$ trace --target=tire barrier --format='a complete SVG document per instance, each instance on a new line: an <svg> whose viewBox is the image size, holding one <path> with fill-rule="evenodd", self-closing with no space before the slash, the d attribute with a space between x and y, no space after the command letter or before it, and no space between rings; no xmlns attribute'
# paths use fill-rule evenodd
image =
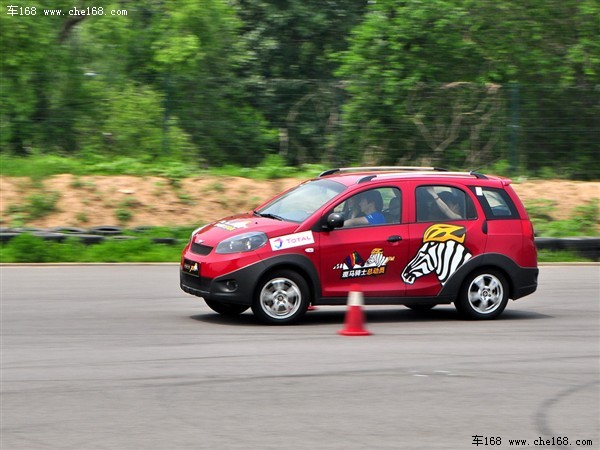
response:
<svg viewBox="0 0 600 450"><path fill-rule="evenodd" d="M43 232L50 231L44 228L26 227L21 227L19 228L15 228L10 230L10 231L20 233L26 233Z"/></svg>
<svg viewBox="0 0 600 450"><path fill-rule="evenodd" d="M572 251L584 257L595 261L599 261L600 249L600 238L588 237L569 237L560 239L560 244L562 249Z"/></svg>
<svg viewBox="0 0 600 450"><path fill-rule="evenodd" d="M0 242L4 243L9 241L13 238L20 235L20 233L16 232L2 231L4 232L0 232Z"/></svg>
<svg viewBox="0 0 600 450"><path fill-rule="evenodd" d="M105 225L103 226L98 226L88 229L89 233L101 235L106 236L110 236L121 235L123 232L123 228L116 226Z"/></svg>
<svg viewBox="0 0 600 450"><path fill-rule="evenodd" d="M91 234L79 234L72 237L76 237L79 241L87 245L95 244L103 242L106 238L104 236Z"/></svg>
<svg viewBox="0 0 600 450"><path fill-rule="evenodd" d="M535 237L535 243L537 250L557 250L561 249L561 244L560 246L559 238L545 237Z"/></svg>
<svg viewBox="0 0 600 450"><path fill-rule="evenodd" d="M88 230L82 228L74 227L54 227L48 230L49 231L59 233L61 233L71 235L80 235L87 234Z"/></svg>
<svg viewBox="0 0 600 450"><path fill-rule="evenodd" d="M176 238L164 237L159 237L155 238L151 238L151 240L155 243L159 244L174 245L179 243L179 242Z"/></svg>
<svg viewBox="0 0 600 450"><path fill-rule="evenodd" d="M0 243L5 243L22 234L30 234L46 241L57 242L63 242L68 239L76 239L85 244L95 244L103 242L107 240L122 241L135 240L141 238L137 236L127 235L123 234L125 230L117 226L99 226L88 229L73 227L53 227L48 229L38 228L8 228L4 227L0 229ZM154 244L174 245L185 244L177 238L170 237L148 237ZM153 227L140 227L132 231L139 233L150 233Z"/></svg>
<svg viewBox="0 0 600 450"><path fill-rule="evenodd" d="M122 241L135 240L139 238L135 236L125 235L108 235L107 238L114 241Z"/></svg>
<svg viewBox="0 0 600 450"><path fill-rule="evenodd" d="M596 262L600 260L600 237L567 237L563 238L543 237L535 237L535 243L538 250L549 250L554 251L561 250L565 250L573 252L585 258L590 259Z"/></svg>
<svg viewBox="0 0 600 450"><path fill-rule="evenodd" d="M41 238L46 241L58 242L62 242L69 237L68 236L67 234L60 233L48 231L39 231L37 232L30 233L34 236Z"/></svg>
<svg viewBox="0 0 600 450"><path fill-rule="evenodd" d="M69 238L75 238L86 244L94 244L102 242L108 239L120 241L138 239L138 236L123 235L124 229L117 226L101 226L88 229L73 227L54 227L49 229L35 228L0 228L0 243L6 243L21 234L28 233L48 241L57 242L63 242ZM565 250L573 252L585 258L595 261L600 261L600 237L567 237L563 238L545 237L535 237L535 243L538 250ZM171 237L149 237L151 241L157 244L172 245L185 244L181 240ZM151 227L139 227L133 232L151 232Z"/></svg>

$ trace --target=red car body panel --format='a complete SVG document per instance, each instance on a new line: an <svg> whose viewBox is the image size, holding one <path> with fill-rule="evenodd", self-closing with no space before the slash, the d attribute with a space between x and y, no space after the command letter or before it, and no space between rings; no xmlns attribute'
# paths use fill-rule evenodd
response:
<svg viewBox="0 0 600 450"><path fill-rule="evenodd" d="M185 291L211 300L250 305L254 302L258 280L270 271L283 268L296 271L305 279L310 288L313 304L340 304L352 285L359 284L367 304L388 303L410 304L421 297L429 302L450 303L457 294L462 278L478 268L492 265L508 277L512 287L511 297L516 298L534 291L537 277L537 258L532 227L525 209L506 178L459 173L393 173L365 171L328 175L300 184L305 187L316 180L331 180L339 191L314 211L299 211L307 218L297 221L260 216L253 212L230 216L206 226L192 236L182 255L181 287ZM326 222L334 210L360 191L388 188L400 193L401 213L399 222L349 228L329 228ZM417 190L430 186L460 192L472 207L468 218L425 221L417 221ZM442 258L442 243L452 250L452 258L462 257L446 275L431 271L424 274L408 270L411 264L419 267L419 257L435 245ZM261 235L261 246L250 251L222 254L215 251L222 241L255 232ZM493 217L494 212L486 198L488 190L505 199L512 212L505 217ZM289 195L293 195L294 188L273 198L256 209L260 212ZM223 287L230 280L241 286L238 290ZM198 273L191 273L189 267L198 268Z"/></svg>

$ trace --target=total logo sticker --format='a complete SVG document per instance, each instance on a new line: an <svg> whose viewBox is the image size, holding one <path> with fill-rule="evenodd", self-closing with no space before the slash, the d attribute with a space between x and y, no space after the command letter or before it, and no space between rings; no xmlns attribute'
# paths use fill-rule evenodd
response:
<svg viewBox="0 0 600 450"><path fill-rule="evenodd" d="M314 239L312 231L308 231L304 232L298 233L277 237L269 240L272 250L275 251L306 245L314 244Z"/></svg>

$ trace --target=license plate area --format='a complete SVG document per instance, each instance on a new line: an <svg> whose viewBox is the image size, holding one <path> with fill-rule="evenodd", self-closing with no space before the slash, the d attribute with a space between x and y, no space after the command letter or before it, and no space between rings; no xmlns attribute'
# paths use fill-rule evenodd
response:
<svg viewBox="0 0 600 450"><path fill-rule="evenodd" d="M200 277L200 263L186 259L184 259L182 268L183 272L196 277Z"/></svg>

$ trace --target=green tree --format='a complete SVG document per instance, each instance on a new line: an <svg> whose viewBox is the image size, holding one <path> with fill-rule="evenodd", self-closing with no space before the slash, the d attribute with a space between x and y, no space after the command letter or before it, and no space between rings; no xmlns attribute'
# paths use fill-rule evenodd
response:
<svg viewBox="0 0 600 450"><path fill-rule="evenodd" d="M36 2L37 16L1 16L3 28L2 67L2 149L23 153L29 149L75 153L79 151L159 157L193 153L195 157L208 164L219 164L227 161L248 164L260 161L274 135L252 105L236 70L245 54L238 35L240 24L234 8L223 0L185 1L175 2L150 1L140 5L125 4L127 15L43 16L40 4ZM105 1L94 5L108 11L124 8L122 2ZM60 0L51 6L66 13L73 5Z"/></svg>
<svg viewBox="0 0 600 450"><path fill-rule="evenodd" d="M52 140L51 122L54 110L58 107L59 101L56 94L52 89L61 72L68 70L68 50L59 44L59 32L63 26L63 21L41 16L41 2L28 2L28 14L18 15L10 15L4 5L0 15L1 42L0 49L0 144L2 149L10 149L18 153L23 153L48 145ZM30 12L35 11L35 15Z"/></svg>
<svg viewBox="0 0 600 450"><path fill-rule="evenodd" d="M245 49L238 35L241 24L234 9L227 3L220 0L205 0L201 2L187 0L171 6L161 21L162 35L152 45L154 51L153 62L165 91L168 113L177 115L181 119L183 128L189 131L204 162L211 165L229 162L241 164L256 164L262 159L275 135L258 112L250 104L249 97L237 73L239 67L245 56Z"/></svg>
<svg viewBox="0 0 600 450"><path fill-rule="evenodd" d="M319 161L329 161L335 158L335 140L339 119L339 110L344 94L333 73L338 63L328 58L328 53L341 51L347 48L346 37L353 26L360 22L367 3L347 0L236 0L237 7L242 23L242 37L248 52L241 68L248 91L252 94L253 103L264 115L271 125L278 133L278 140L270 151L277 151L291 164Z"/></svg>
<svg viewBox="0 0 600 450"><path fill-rule="evenodd" d="M600 34L598 27L599 7L596 1L552 0L481 2L473 0L453 0L409 1L379 0L371 4L363 22L352 33L350 49L334 56L343 64L337 74L346 81L351 98L345 106L343 118L347 156L350 160L360 160L364 154L374 151L380 160L392 161L417 158L455 164L467 161L487 163L508 154L508 125L520 125L520 150L522 163L528 165L573 163L573 143L582 162L593 163L591 148L598 150L598 141L590 138L597 130L598 104L596 86L599 80L598 66ZM588 132L571 138L551 136L562 116L561 130L567 128L565 118ZM588 100L584 95L573 103L573 88L590 93ZM519 124L512 123L509 114L511 107L519 112ZM510 99L510 88L513 84L521 86L518 97ZM544 145L546 154L532 153ZM494 107L495 116L491 122L489 116ZM503 103L504 112L497 107L499 101Z"/></svg>

